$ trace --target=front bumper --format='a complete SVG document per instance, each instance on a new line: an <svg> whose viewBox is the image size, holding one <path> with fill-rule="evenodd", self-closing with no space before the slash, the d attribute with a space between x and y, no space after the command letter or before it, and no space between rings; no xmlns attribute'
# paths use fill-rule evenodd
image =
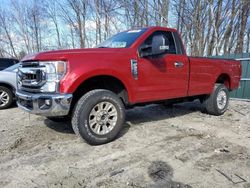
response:
<svg viewBox="0 0 250 188"><path fill-rule="evenodd" d="M70 105L72 100L72 94L51 94L39 93L33 94L35 93L29 93L22 91L18 91L16 92L17 100L17 104L20 108L29 113L44 116L63 116L68 115L70 109Z"/></svg>

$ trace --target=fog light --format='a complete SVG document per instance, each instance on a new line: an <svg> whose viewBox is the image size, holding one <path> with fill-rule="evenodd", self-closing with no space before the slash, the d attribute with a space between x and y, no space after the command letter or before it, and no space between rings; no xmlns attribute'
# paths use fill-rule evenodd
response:
<svg viewBox="0 0 250 188"><path fill-rule="evenodd" d="M65 106L69 105L71 101L68 99L62 99L61 102L62 105Z"/></svg>
<svg viewBox="0 0 250 188"><path fill-rule="evenodd" d="M39 109L44 110L46 110L50 108L52 104L52 100L49 98L40 98L39 97L38 102Z"/></svg>
<svg viewBox="0 0 250 188"><path fill-rule="evenodd" d="M50 106L51 104L51 100L49 99L45 99L45 105Z"/></svg>

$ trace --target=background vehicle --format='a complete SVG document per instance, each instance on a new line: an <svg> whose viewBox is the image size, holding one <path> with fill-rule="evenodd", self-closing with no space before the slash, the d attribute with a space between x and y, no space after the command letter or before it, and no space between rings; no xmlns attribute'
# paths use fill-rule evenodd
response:
<svg viewBox="0 0 250 188"><path fill-rule="evenodd" d="M0 109L5 109L11 106L12 103L15 98L15 93L17 84L16 83L16 73L18 68L20 64L18 63L4 70L0 71Z"/></svg>
<svg viewBox="0 0 250 188"><path fill-rule="evenodd" d="M18 74L18 106L28 112L49 117L72 117L71 121L75 133L91 144L102 144L113 140L122 128L125 117L125 108L144 104L169 101L175 102L198 99L202 102L207 113L215 115L222 115L228 107L228 91L238 88L241 75L241 66L238 61L232 60L197 58L187 56L178 32L174 29L159 27L150 27L126 31L119 33L93 49L87 49L65 50L45 52L25 57L22 61Z"/></svg>
<svg viewBox="0 0 250 188"><path fill-rule="evenodd" d="M13 65L18 63L19 61L17 59L7 58L0 58L0 71L5 69Z"/></svg>

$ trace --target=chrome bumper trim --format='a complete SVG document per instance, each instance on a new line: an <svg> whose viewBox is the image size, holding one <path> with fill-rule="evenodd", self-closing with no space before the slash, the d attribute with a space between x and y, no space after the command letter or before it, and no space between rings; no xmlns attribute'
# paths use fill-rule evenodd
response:
<svg viewBox="0 0 250 188"><path fill-rule="evenodd" d="M71 94L51 94L39 93L35 94L22 91L18 91L16 92L17 100L17 105L23 110L29 113L44 116L63 116L68 115L70 109L70 105L72 100L73 95Z"/></svg>

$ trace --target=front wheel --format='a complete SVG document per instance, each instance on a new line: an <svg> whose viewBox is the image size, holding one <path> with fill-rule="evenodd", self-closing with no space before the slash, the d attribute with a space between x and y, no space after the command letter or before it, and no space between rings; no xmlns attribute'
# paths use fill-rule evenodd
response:
<svg viewBox="0 0 250 188"><path fill-rule="evenodd" d="M13 96L14 96L11 90L5 87L1 86L0 87L0 111L1 109L5 109L9 107L10 107L11 103L12 105L13 100Z"/></svg>
<svg viewBox="0 0 250 188"><path fill-rule="evenodd" d="M75 133L82 138L88 142L89 144L96 145L104 144L114 140L122 128L125 118L125 109L123 104L120 98L114 93L110 91L101 89L97 89L89 92L82 96L77 103L73 113L72 120L72 126Z"/></svg>
<svg viewBox="0 0 250 188"><path fill-rule="evenodd" d="M227 110L229 102L229 92L225 85L221 84L216 84L214 88L214 89L213 93L204 100L203 104L205 108L207 113L213 115L222 115Z"/></svg>

